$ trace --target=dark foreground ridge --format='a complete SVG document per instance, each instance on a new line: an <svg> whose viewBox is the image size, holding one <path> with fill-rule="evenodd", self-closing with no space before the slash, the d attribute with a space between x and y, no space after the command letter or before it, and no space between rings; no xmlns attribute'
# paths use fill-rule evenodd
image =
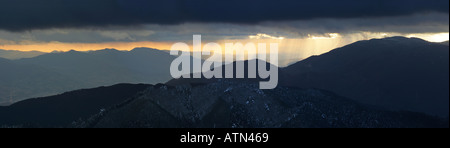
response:
<svg viewBox="0 0 450 148"><path fill-rule="evenodd" d="M192 87L188 85L173 87L160 84L147 89L126 102L106 110L86 120L75 122L70 127L85 128L387 128L448 127L448 120L417 113L398 111L387 111L363 105L329 92L315 89L302 89L283 87L279 87L273 90L259 90L258 83L229 80L222 79L216 82Z"/></svg>
<svg viewBox="0 0 450 148"><path fill-rule="evenodd" d="M120 84L112 86L89 89L79 90L65 93L60 95L25 100L6 107L0 107L0 127L65 127L74 121L80 119L86 119L102 110L119 103L123 102L127 99L144 90L151 85L136 84L138 85L126 84Z"/></svg>

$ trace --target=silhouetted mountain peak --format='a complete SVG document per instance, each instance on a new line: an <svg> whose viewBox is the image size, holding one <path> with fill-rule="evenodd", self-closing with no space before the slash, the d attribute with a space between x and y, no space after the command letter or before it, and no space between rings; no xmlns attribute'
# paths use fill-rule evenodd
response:
<svg viewBox="0 0 450 148"><path fill-rule="evenodd" d="M80 52L73 49L70 50L65 53L80 53Z"/></svg>
<svg viewBox="0 0 450 148"><path fill-rule="evenodd" d="M160 50L152 48L140 47L138 47L133 49L132 48L131 52L145 52L156 51L160 51Z"/></svg>
<svg viewBox="0 0 450 148"><path fill-rule="evenodd" d="M448 46L437 43L428 42L421 39L400 37L390 37L392 38L376 39L356 42L352 44L336 49L324 54L306 59L281 70L290 76L280 79L281 85L294 86L304 88L318 88L332 91L349 98L354 99L364 103L382 106L387 108L428 113L434 115L448 116L449 80L449 53Z"/></svg>
<svg viewBox="0 0 450 148"><path fill-rule="evenodd" d="M49 52L52 53L62 53L64 51L56 50L51 51L53 52Z"/></svg>
<svg viewBox="0 0 450 148"><path fill-rule="evenodd" d="M131 54L143 56L161 57L162 56L171 56L169 52L166 52L161 50L150 48L141 47L139 48L135 48L132 50L128 52ZM175 57L174 55L173 57Z"/></svg>
<svg viewBox="0 0 450 148"><path fill-rule="evenodd" d="M48 54L40 55L42 56L37 56L37 58L41 57L54 56L72 56L87 55L87 52L83 52L75 50L72 50L74 49L68 51L62 52L53 52Z"/></svg>
<svg viewBox="0 0 450 148"><path fill-rule="evenodd" d="M357 41L357 42L347 45L345 46L349 46L361 44L371 44L388 45L399 45L412 44L410 43L417 44L427 44L431 42L418 38L411 37L411 38L400 36L394 36L396 37L391 37L374 39Z"/></svg>
<svg viewBox="0 0 450 148"><path fill-rule="evenodd" d="M90 53L93 52L122 52L118 50L113 48L106 48L104 49L98 50L90 51Z"/></svg>
<svg viewBox="0 0 450 148"><path fill-rule="evenodd" d="M104 55L102 56L116 55L125 53L127 51L120 51L116 49L108 48L105 49L92 51L87 52L89 53L87 54L94 55Z"/></svg>
<svg viewBox="0 0 450 148"><path fill-rule="evenodd" d="M45 61L49 60L53 60L53 61L65 59L66 60L70 60L68 59L75 60L80 58L84 58L89 54L86 52L82 52L74 50L68 50L70 51L60 52L53 52L46 54L45 54L30 58L20 59L18 61L38 60L45 60Z"/></svg>
<svg viewBox="0 0 450 148"><path fill-rule="evenodd" d="M190 78L185 78L173 79L167 82L166 85L174 86L179 85L194 85L192 86L203 84L215 82L218 80L223 79L228 79L224 77L227 75L226 74L226 69L227 65L233 65L233 78L236 78L237 68L237 61L235 61L231 63L225 63L225 64L221 66L222 72L222 78L216 78L208 79L204 78L203 74L211 72L212 71L203 72L201 76L203 78L193 78L193 73L190 74ZM249 68L249 64L256 64L256 70L258 71L259 65L259 63L266 63L266 68L267 70L275 68L278 69L280 68L268 62L258 59L253 59L251 60L239 61L244 63L244 78L242 79L241 78L237 79L230 79L231 81L235 80L242 81L242 80L256 82L257 81L267 80L260 77L258 72L256 74L256 78L249 78L248 73ZM214 68L210 69L214 71ZM282 75L281 73L278 74Z"/></svg>
<svg viewBox="0 0 450 148"><path fill-rule="evenodd" d="M390 37L388 38L378 39L379 42L376 43L380 43L389 44L406 45L414 46L417 45L423 45L434 44L436 43L429 42L425 40L419 38L411 37L412 38L404 37ZM377 40L376 38L375 40Z"/></svg>
<svg viewBox="0 0 450 148"><path fill-rule="evenodd" d="M401 42L406 41L413 41L428 42L424 40L419 38L411 37L412 38L401 36L393 36L395 37L390 37L379 39L372 39L375 40L380 40L393 41L397 41Z"/></svg>

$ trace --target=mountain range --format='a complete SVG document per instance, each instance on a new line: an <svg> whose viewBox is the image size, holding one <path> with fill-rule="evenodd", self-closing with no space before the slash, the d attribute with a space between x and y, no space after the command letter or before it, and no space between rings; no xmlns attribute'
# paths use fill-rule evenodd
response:
<svg viewBox="0 0 450 148"><path fill-rule="evenodd" d="M210 127L242 128L281 127L360 127L364 128L393 127L448 127L449 88L449 47L440 43L431 43L417 38L391 37L393 38L376 39L357 42L318 56L314 56L291 65L285 68L279 68L279 76L280 82L277 88L272 90L260 90L258 82L263 79L172 79L165 84L149 85L122 85L70 92L60 95L23 101L8 107L0 107L0 119L6 119L0 126L7 127L76 127L87 128L98 127L102 128L115 127ZM71 69L82 70L101 68L103 61L111 61L118 60L123 51L111 50L83 53L74 51L57 54L68 54L72 56L53 56L44 55L29 59L13 60L0 59L0 64L14 72L19 73L31 68L37 69L42 75L53 74L54 82L58 80L69 80L78 74L67 74ZM88 68L82 67L67 68L63 66L76 63L81 57L94 64ZM59 110L51 106L62 106L67 109L60 113L48 114L44 108ZM91 106L88 113L78 106ZM51 121L55 117L65 119L62 121ZM162 51L154 51L165 55L169 53ZM61 63L51 63L60 59ZM270 64L266 67L277 68ZM117 61L113 64L123 65ZM109 55L104 58L98 55ZM27 74L20 77L25 79ZM70 59L75 54L76 58Z"/></svg>
<svg viewBox="0 0 450 148"><path fill-rule="evenodd" d="M12 60L26 58L30 58L45 54L44 52L34 51L28 51L26 52L22 51L8 50L4 50L0 49L0 58L8 59Z"/></svg>
<svg viewBox="0 0 450 148"><path fill-rule="evenodd" d="M85 88L91 88L101 86L107 86L122 83L142 83L153 84L165 82L171 79L169 68L171 63L176 58L165 51L147 48L137 48L130 51L120 51L113 49L109 49L86 52L71 51L65 52L57 52L45 54L31 58L25 58L14 60L0 59L0 69L2 69L2 73L0 77L0 103L7 104L13 103L25 99L53 95L69 91Z"/></svg>

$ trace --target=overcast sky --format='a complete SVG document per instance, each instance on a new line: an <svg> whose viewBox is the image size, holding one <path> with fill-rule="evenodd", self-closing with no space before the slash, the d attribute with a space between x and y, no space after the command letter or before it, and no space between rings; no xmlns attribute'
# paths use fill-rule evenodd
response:
<svg viewBox="0 0 450 148"><path fill-rule="evenodd" d="M419 37L429 41L437 42L448 40L449 24L449 0L312 0L308 1L298 0L163 0L159 1L143 0L8 0L1 0L0 5L0 49L31 50L51 51L56 50L92 50L104 48L117 48L123 50L129 50L135 46L149 46L168 49L173 42L192 42L192 34L201 34L204 42L215 41L219 42L232 41L239 41L244 42L259 39L273 40L282 43L280 50L291 52L295 51L303 57L324 52L329 50L358 40L391 36Z"/></svg>

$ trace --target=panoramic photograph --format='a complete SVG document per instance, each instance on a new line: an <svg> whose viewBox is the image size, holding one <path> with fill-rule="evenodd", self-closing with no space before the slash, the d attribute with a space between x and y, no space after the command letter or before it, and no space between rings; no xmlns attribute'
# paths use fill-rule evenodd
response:
<svg viewBox="0 0 450 148"><path fill-rule="evenodd" d="M189 130L174 141L182 143L201 142L210 145L221 142L236 142L229 136L237 136L256 143L268 142L271 135L267 130L309 128L449 128L449 0L230 0L0 0L0 129L13 128L166 128ZM222 135L194 135L197 129L220 129L231 133L235 129L250 129L260 129L260 133L238 133Z"/></svg>

